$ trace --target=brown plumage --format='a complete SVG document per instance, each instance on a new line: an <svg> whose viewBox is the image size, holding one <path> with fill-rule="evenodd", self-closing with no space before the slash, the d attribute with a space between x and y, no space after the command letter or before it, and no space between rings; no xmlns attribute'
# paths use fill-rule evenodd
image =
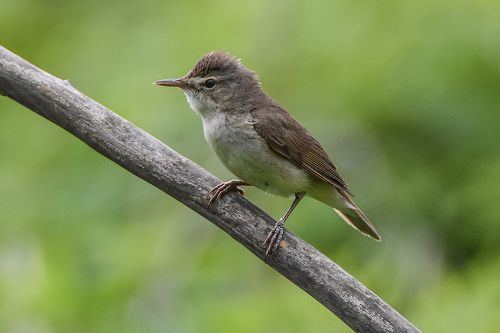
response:
<svg viewBox="0 0 500 333"><path fill-rule="evenodd" d="M295 195L295 200L284 216L278 221L266 240L269 244L266 255L278 248L283 232L284 222L303 197L308 195L332 207L347 223L367 236L380 240L379 235L370 221L354 202L346 184L325 151L317 140L283 108L264 92L255 73L247 68L236 58L226 52L211 52L199 60L188 74L179 79L157 81L158 85L179 87L184 91L191 107L202 117L205 138L227 168L241 179L222 183L211 191L209 203L211 205L230 191L239 190L236 186L253 185L267 191L284 196Z"/></svg>
<svg viewBox="0 0 500 333"><path fill-rule="evenodd" d="M239 60L233 56L225 52L215 51L208 54L198 61L193 68L187 75L189 77L204 77L209 74L213 75L215 73L219 72L223 72L232 67L244 67Z"/></svg>
<svg viewBox="0 0 500 333"><path fill-rule="evenodd" d="M347 223L364 234L377 240L381 240L380 236L371 222L355 203L351 195L348 190L348 186L342 178L326 153L318 141L312 137L306 129L299 123L285 110L275 103L272 107L262 108L257 108L251 112L254 118L259 120L254 122L254 127L257 132L266 142L270 148L284 158L307 171L313 176L334 186L345 204L345 207L338 208L334 208L335 212Z"/></svg>
<svg viewBox="0 0 500 333"><path fill-rule="evenodd" d="M272 150L322 180L329 183L339 190L347 191L347 185L338 173L336 168L330 160L327 154L318 141L311 136L308 131L287 112L277 105L270 108L260 108L256 109L251 112L255 119L259 119L254 124L254 128L267 143Z"/></svg>

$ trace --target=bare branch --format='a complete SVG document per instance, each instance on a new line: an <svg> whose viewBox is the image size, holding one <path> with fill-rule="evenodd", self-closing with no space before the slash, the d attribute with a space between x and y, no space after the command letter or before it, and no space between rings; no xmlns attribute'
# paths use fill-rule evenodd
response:
<svg viewBox="0 0 500 333"><path fill-rule="evenodd" d="M207 210L207 192L220 181L196 164L168 147L147 133L81 93L65 81L50 75L0 46L0 93L11 98L63 128L109 159L183 203L215 224L261 259L265 258L262 243L274 222L268 215L237 194L230 194L219 203L214 212ZM276 255L268 259L268 264L281 274L315 298L357 332L420 332L413 325L376 295L324 255L295 235L287 231L285 235L286 242Z"/></svg>

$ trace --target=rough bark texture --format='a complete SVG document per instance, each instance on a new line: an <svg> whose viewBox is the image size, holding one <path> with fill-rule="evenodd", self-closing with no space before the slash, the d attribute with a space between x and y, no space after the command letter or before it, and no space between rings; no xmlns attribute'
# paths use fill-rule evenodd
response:
<svg viewBox="0 0 500 333"><path fill-rule="evenodd" d="M219 203L213 212L207 209L207 192L220 181L196 164L168 147L150 135L78 91L68 82L50 75L0 46L0 93L11 98L63 128L109 159L178 200L203 216L226 232L262 260L265 250L262 243L275 221L241 196L231 193ZM320 302L354 330L358 332L419 332L413 325L376 295L324 255L295 235L286 231L284 237L286 244L266 261L269 265Z"/></svg>

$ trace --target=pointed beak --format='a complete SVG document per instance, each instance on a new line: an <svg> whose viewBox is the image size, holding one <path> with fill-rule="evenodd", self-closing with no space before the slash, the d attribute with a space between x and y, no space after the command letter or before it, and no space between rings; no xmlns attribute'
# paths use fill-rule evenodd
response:
<svg viewBox="0 0 500 333"><path fill-rule="evenodd" d="M179 79L166 79L155 81L154 84L162 86L175 87L177 87L182 88L187 86L187 81L185 78L181 78Z"/></svg>

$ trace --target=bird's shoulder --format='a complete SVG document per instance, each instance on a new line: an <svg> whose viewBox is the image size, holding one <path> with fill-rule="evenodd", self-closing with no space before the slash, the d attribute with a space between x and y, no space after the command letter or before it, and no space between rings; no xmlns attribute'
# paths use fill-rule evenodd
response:
<svg viewBox="0 0 500 333"><path fill-rule="evenodd" d="M251 112L253 126L258 134L264 139L269 147L278 154L322 180L329 183L338 189L343 191L347 191L347 185L339 174L336 168L319 142L297 121L285 110L275 102L264 106L254 108Z"/></svg>

